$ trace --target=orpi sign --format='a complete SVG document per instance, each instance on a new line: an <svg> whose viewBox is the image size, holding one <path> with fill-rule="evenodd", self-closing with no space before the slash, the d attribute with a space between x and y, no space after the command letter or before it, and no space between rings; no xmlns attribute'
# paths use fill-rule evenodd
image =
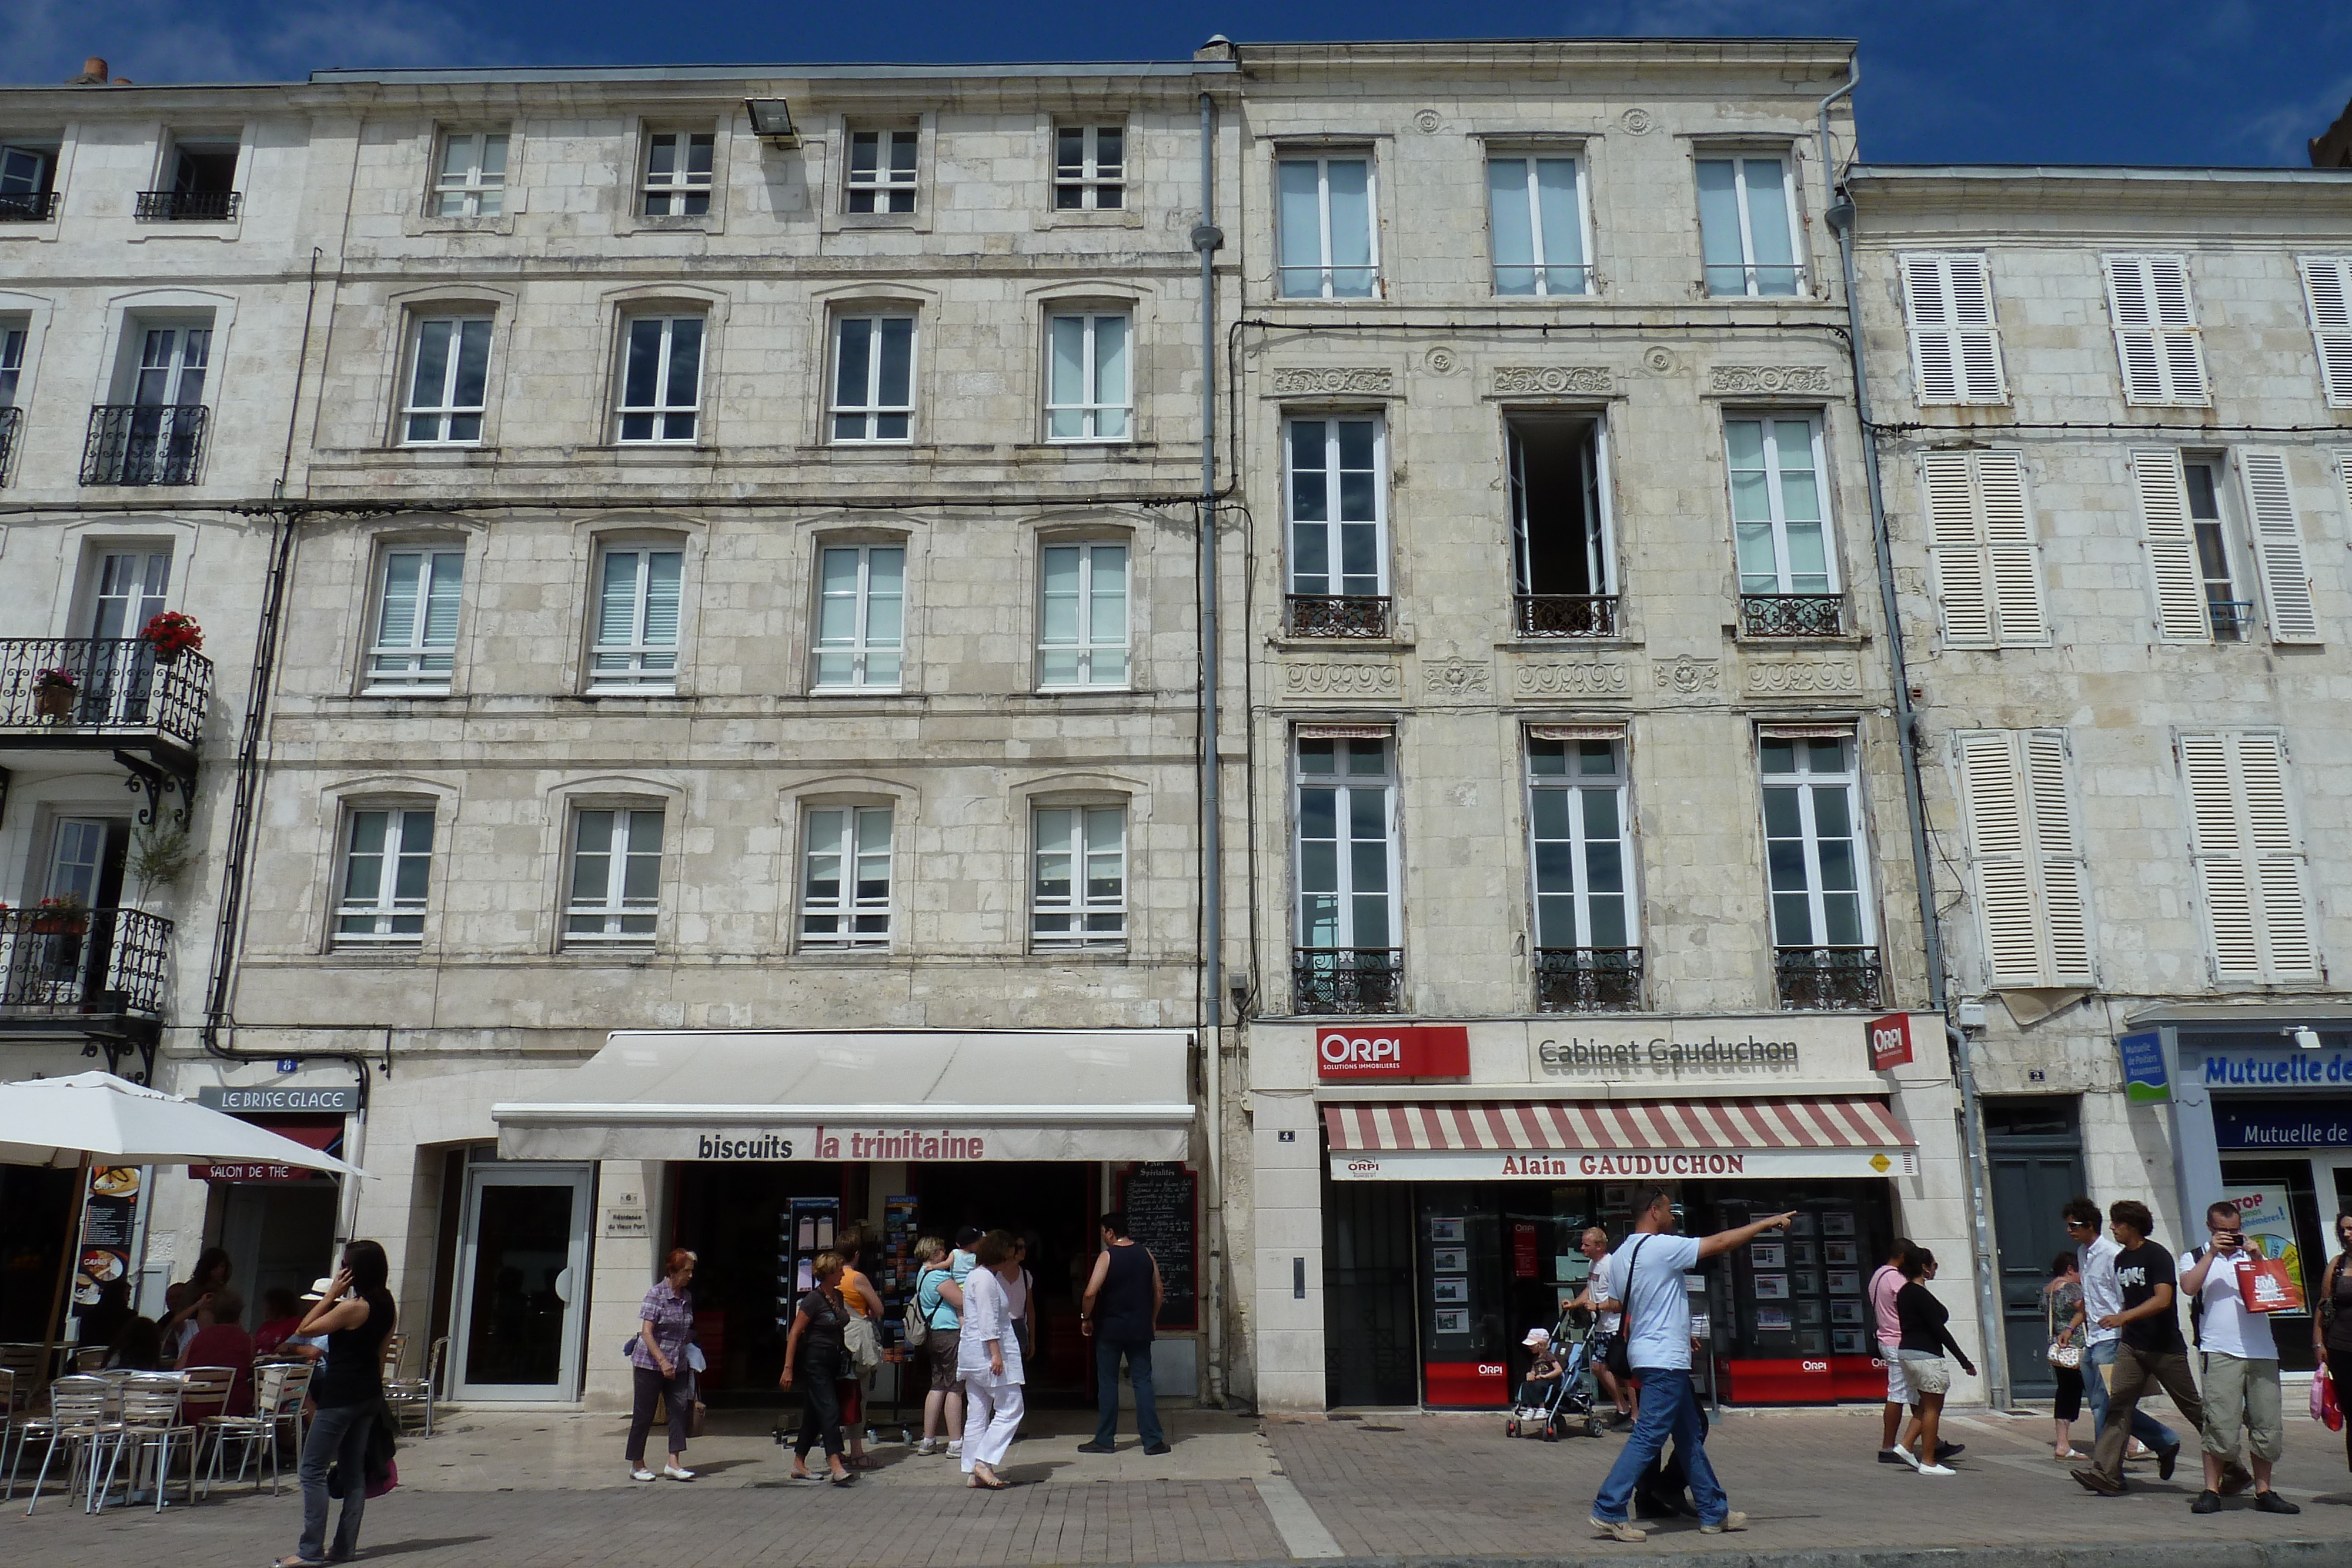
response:
<svg viewBox="0 0 2352 1568"><path fill-rule="evenodd" d="M1356 1024L1332 1024L1315 1030L1318 1077L1324 1082L1373 1079L1466 1079L1470 1073L1467 1029L1464 1026Z"/></svg>

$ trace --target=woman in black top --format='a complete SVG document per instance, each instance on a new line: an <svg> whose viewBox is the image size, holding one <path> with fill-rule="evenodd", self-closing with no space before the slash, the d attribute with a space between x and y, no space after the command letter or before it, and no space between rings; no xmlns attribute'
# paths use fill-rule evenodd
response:
<svg viewBox="0 0 2352 1568"><path fill-rule="evenodd" d="M845 1466L837 1380L853 1375L845 1336L850 1312L838 1289L845 1263L839 1253L829 1250L817 1254L811 1264L814 1287L799 1299L792 1324L780 1385L788 1392L797 1386L805 1401L791 1472L793 1479L812 1479L805 1463L810 1448L822 1441L835 1485L847 1484L856 1478Z"/></svg>
<svg viewBox="0 0 2352 1568"><path fill-rule="evenodd" d="M296 1554L280 1560L276 1568L309 1568L353 1557L366 1498L366 1448L383 1396L381 1351L395 1322L395 1307L387 1291L388 1260L381 1244L362 1239L347 1244L339 1272L297 1329L298 1335L327 1335L325 1364L310 1385L310 1397L318 1409L305 1439L299 1465L304 1529ZM328 1469L338 1465L342 1481L342 1507L331 1557L326 1549L325 1530L330 1503Z"/></svg>
<svg viewBox="0 0 2352 1568"><path fill-rule="evenodd" d="M2336 1217L2335 1230L2339 1250L2324 1275L2317 1311L2315 1316L2315 1349L2323 1356L2340 1403L2347 1399L2347 1389L2352 1387L2352 1210L2343 1210ZM2352 1419L2346 1422L2347 1465L2352 1465Z"/></svg>
<svg viewBox="0 0 2352 1568"><path fill-rule="evenodd" d="M1916 1446L1897 1448L1923 1475L1948 1475L1954 1472L1939 1462L1938 1432L1941 1409L1949 1386L1949 1371L1944 1359L1947 1351L1970 1376L1977 1370L1948 1330L1948 1311L1924 1284L1936 1269L1933 1254L1919 1249L1906 1255L1901 1267L1906 1282L1896 1294L1895 1303L1901 1333L1897 1355L1904 1361L1906 1376L1917 1398L1912 1427Z"/></svg>

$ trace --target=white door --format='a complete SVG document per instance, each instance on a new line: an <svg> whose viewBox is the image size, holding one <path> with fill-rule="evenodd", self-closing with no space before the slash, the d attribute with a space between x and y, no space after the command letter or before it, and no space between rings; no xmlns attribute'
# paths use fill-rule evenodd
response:
<svg viewBox="0 0 2352 1568"><path fill-rule="evenodd" d="M586 1166L497 1162L468 1166L453 1319L454 1397L462 1400L570 1401L579 1396L583 1333L587 1313L593 1168Z"/></svg>
<svg viewBox="0 0 2352 1568"><path fill-rule="evenodd" d="M87 679L80 701L80 722L90 724L138 725L145 723L154 674L152 653L135 639L150 619L166 609L172 560L169 551L109 551L100 556L88 635L95 640L89 651Z"/></svg>

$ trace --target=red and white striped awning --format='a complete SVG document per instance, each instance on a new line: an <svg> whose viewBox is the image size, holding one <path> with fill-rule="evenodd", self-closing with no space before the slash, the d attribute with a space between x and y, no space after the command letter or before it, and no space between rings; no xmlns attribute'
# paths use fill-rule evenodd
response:
<svg viewBox="0 0 2352 1568"><path fill-rule="evenodd" d="M1507 1177L1765 1176L1866 1176L1916 1174L1916 1141L1882 1099L1840 1097L1649 1101L1399 1103L1327 1104L1324 1109L1333 1176L1342 1179L1413 1179Z"/></svg>

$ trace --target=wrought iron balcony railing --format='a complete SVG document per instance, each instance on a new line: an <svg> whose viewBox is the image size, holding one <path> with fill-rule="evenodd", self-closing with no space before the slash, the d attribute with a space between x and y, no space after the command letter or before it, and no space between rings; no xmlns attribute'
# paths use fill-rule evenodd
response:
<svg viewBox="0 0 2352 1568"><path fill-rule="evenodd" d="M104 1015L156 1018L164 1010L166 965L173 922L136 909L70 907L0 910L0 1015L12 1019Z"/></svg>
<svg viewBox="0 0 2352 1568"><path fill-rule="evenodd" d="M1380 640L1391 635L1391 601L1388 596L1287 595L1287 633L1293 637Z"/></svg>
<svg viewBox="0 0 2352 1568"><path fill-rule="evenodd" d="M1293 977L1293 1006L1297 1013L1347 1015L1393 1013L1402 1010L1402 948L1326 948L1300 947L1294 950Z"/></svg>
<svg viewBox="0 0 2352 1568"><path fill-rule="evenodd" d="M0 484L5 484L10 476L20 436L23 411L19 406L0 406Z"/></svg>
<svg viewBox="0 0 2352 1568"><path fill-rule="evenodd" d="M92 408L79 480L82 486L183 486L195 483L201 463L208 411L201 405L94 405Z"/></svg>
<svg viewBox="0 0 2352 1568"><path fill-rule="evenodd" d="M1843 594L1742 594L1739 599L1739 633L1746 637L1835 637L1848 633Z"/></svg>
<svg viewBox="0 0 2352 1568"><path fill-rule="evenodd" d="M58 199L58 192L0 193L0 222L45 222L54 216Z"/></svg>
<svg viewBox="0 0 2352 1568"><path fill-rule="evenodd" d="M197 747L212 687L213 664L201 653L184 653L167 662L159 660L151 646L137 639L0 638L0 737L30 732L65 738L79 731L91 731L93 742L115 742L126 732L154 731L193 751ZM50 672L62 672L68 680L41 679Z"/></svg>
<svg viewBox="0 0 2352 1568"><path fill-rule="evenodd" d="M1537 948L1533 956L1537 1010L1574 1013L1639 1010L1643 1000L1643 950L1639 947L1587 947L1580 948Z"/></svg>
<svg viewBox="0 0 2352 1568"><path fill-rule="evenodd" d="M1773 957L1779 1002L1783 1010L1871 1010L1881 1006L1884 978L1881 951L1874 946L1777 947Z"/></svg>
<svg viewBox="0 0 2352 1568"><path fill-rule="evenodd" d="M237 217L241 205L241 192L194 193L173 191L145 191L137 193L135 218L143 221L231 221Z"/></svg>
<svg viewBox="0 0 2352 1568"><path fill-rule="evenodd" d="M1614 595L1517 595L1516 602L1517 635L1528 638L1610 638L1618 634L1618 598Z"/></svg>

